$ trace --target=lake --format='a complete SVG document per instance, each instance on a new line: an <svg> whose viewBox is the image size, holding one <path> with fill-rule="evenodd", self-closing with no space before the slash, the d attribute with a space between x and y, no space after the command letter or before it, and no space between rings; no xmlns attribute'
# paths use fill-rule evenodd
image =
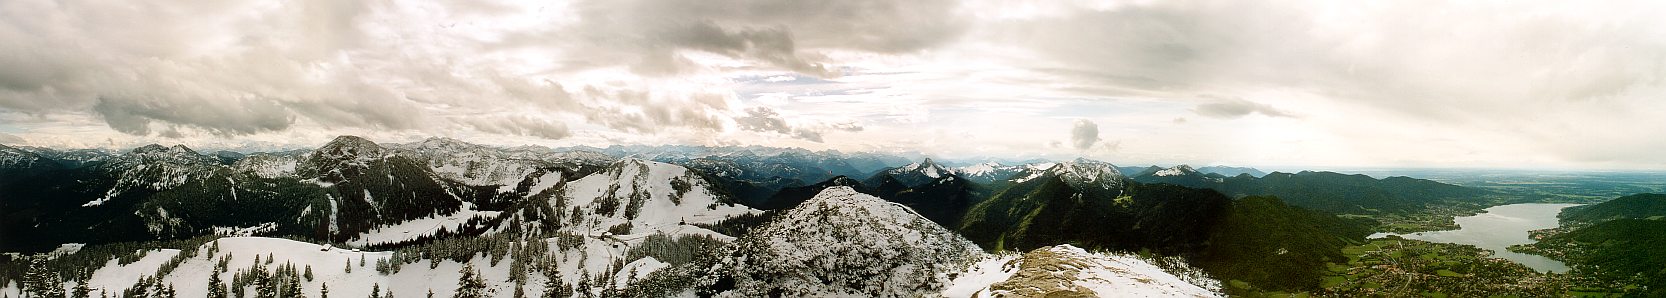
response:
<svg viewBox="0 0 1666 298"><path fill-rule="evenodd" d="M1457 230L1423 232L1408 234L1376 233L1369 237L1376 238L1391 235L1398 235L1404 238L1436 242L1471 245L1494 252L1494 256L1523 264L1535 270L1543 272L1563 273L1569 270L1565 263L1541 256L1508 251L1507 246L1534 243L1527 231L1557 227L1559 223L1556 216L1560 213L1561 209L1580 204L1544 204L1534 203L1504 205L1487 208L1485 213L1455 218L1456 223L1461 227Z"/></svg>

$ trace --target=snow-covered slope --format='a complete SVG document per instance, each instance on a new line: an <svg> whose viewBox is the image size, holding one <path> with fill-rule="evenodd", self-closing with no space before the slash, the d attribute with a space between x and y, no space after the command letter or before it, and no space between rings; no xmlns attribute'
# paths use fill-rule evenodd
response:
<svg viewBox="0 0 1666 298"><path fill-rule="evenodd" d="M885 180L892 179L906 187L914 187L926 184L951 176L954 172L933 162L928 158L921 162L912 163L901 167L892 168L877 174L865 182L868 186L877 186L883 184Z"/></svg>
<svg viewBox="0 0 1666 298"><path fill-rule="evenodd" d="M1047 171L1058 175L1068 184L1072 187L1079 190L1092 189L1122 190L1127 177L1122 174L1115 166L1109 163L1078 158L1074 161L1059 163Z"/></svg>
<svg viewBox="0 0 1666 298"><path fill-rule="evenodd" d="M106 172L117 179L115 185L105 193L103 197L86 202L83 206L98 206L124 192L134 189L145 189L155 191L166 190L183 184L194 179L208 179L218 174L217 171L222 169L215 158L200 154L182 145L168 147L152 144L134 149L124 154L113 157L98 166L98 170Z"/></svg>
<svg viewBox="0 0 1666 298"><path fill-rule="evenodd" d="M537 194L550 187L558 187L545 203L559 214L557 234L576 235L579 242L573 249L563 249L554 244L555 266L564 283L574 286L582 279L605 275L627 278L618 280L617 288L669 265L656 260L625 259L628 252L653 237L702 237L722 242L733 241L732 237L700 227L695 224L714 224L733 217L754 214L761 211L724 201L710 189L710 185L698 175L682 167L665 163L625 158L594 173L565 183L541 181L532 187L531 193ZM627 274L634 269L635 275Z"/></svg>
<svg viewBox="0 0 1666 298"><path fill-rule="evenodd" d="M0 145L0 171L33 169L53 167L59 166L54 162L33 152L3 145Z"/></svg>
<svg viewBox="0 0 1666 298"><path fill-rule="evenodd" d="M1008 255L986 258L971 266L952 283L942 294L947 297L1219 297L1220 282L1196 275L1184 277L1174 275L1161 268L1134 256L1094 253L1066 244L1040 248L1020 256Z"/></svg>
<svg viewBox="0 0 1666 298"><path fill-rule="evenodd" d="M1189 175L1194 174L1199 172L1188 165L1178 165L1173 167L1160 170L1151 175L1158 176L1178 176Z"/></svg>
<svg viewBox="0 0 1666 298"><path fill-rule="evenodd" d="M979 183L989 183L1008 178L1028 167L1025 165L1005 165L995 162L986 162L953 169L957 175Z"/></svg>
<svg viewBox="0 0 1666 298"><path fill-rule="evenodd" d="M262 178L270 178L293 177L296 173L297 165L309 156L307 152L294 152L290 153L258 153L247 155L232 164L232 168L239 172L249 173Z"/></svg>
<svg viewBox="0 0 1666 298"><path fill-rule="evenodd" d="M581 215L576 218L565 218L570 223L562 229L589 235L600 235L613 226L629 223L634 231L675 231L722 236L687 224L714 223L731 217L758 212L750 208L722 201L712 192L708 183L698 175L682 167L670 164L636 159L626 159L617 162L603 170L565 184L560 196L552 197L548 204L556 210Z"/></svg>
<svg viewBox="0 0 1666 298"><path fill-rule="evenodd" d="M530 174L538 170L539 166L545 164L542 160L525 158L534 156L515 157L509 152L502 149L467 143L453 139L435 137L419 142L392 146L397 151L424 163L440 176L470 185L480 186L487 185L514 185Z"/></svg>
<svg viewBox="0 0 1666 298"><path fill-rule="evenodd" d="M858 192L848 186L829 188L768 224L740 239L719 266L735 283L735 288L724 295L749 297L768 296L824 296L912 297L937 293L950 281L951 275L985 254L975 244L924 218L906 207Z"/></svg>
<svg viewBox="0 0 1666 298"><path fill-rule="evenodd" d="M314 279L301 282L302 293L310 297L318 297L321 286L328 285L331 297L368 297L373 284L385 292L391 291L396 297L425 297L430 290L438 297L450 297L456 288L461 263L448 260L438 261L431 270L428 260L403 266L399 272L385 275L378 273L375 267L377 261L390 257L392 252L361 252L278 238L248 237L229 237L216 240L220 250L212 255L207 254L214 242L197 247L194 255L178 265L170 274L162 278L161 283L174 286L178 297L205 297L208 290L209 274L218 274L223 281L230 284L235 273L255 266L256 256L269 271L279 265L292 264L299 270L311 270ZM176 249L152 250L138 261L121 266L113 259L93 271L88 283L95 297L102 290L114 297L132 285L142 276L151 276L166 262L183 252ZM510 262L500 262L494 267L483 255L470 260L483 276L493 297L511 297L514 282L509 282ZM530 274L526 289L530 293L542 293L543 276ZM230 257L226 272L215 271L218 262L225 257ZM14 288L1 291L14 298L19 296ZM255 292L254 286L245 288L251 297ZM64 283L65 288L73 287L75 282ZM268 256L275 261L267 263Z"/></svg>

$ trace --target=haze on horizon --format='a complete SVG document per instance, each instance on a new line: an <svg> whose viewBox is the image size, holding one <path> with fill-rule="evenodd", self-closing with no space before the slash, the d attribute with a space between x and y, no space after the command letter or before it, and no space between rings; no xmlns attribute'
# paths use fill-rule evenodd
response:
<svg viewBox="0 0 1666 298"><path fill-rule="evenodd" d="M917 151L945 157L1086 157L1124 164L1215 164L1259 166L1454 167L1666 170L1666 78L1666 12L1666 3L1643 1L1590 2L1520 1L1482 3L1279 1L795 1L699 0L549 1L179 1L143 2L15 0L0 2L0 145L127 148L153 143L245 150L314 147L338 135L360 135L379 142L409 142L436 135L493 145L596 146L619 144L757 145L852 151Z"/></svg>

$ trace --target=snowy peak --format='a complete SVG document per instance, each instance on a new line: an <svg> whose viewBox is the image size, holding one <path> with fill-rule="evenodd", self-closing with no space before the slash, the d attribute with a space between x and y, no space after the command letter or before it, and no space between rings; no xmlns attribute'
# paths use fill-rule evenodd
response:
<svg viewBox="0 0 1666 298"><path fill-rule="evenodd" d="M903 297L927 296L941 291L955 273L985 255L973 243L919 215L907 207L858 192L850 187L839 186L829 188L737 241L734 250L720 265L736 282L735 296L755 296L826 297L830 296Z"/></svg>
<svg viewBox="0 0 1666 298"><path fill-rule="evenodd" d="M169 162L177 164L217 163L217 159L209 156L203 155L183 145L175 145L170 147L166 147L156 144L152 144L136 148L117 158L124 159L128 162Z"/></svg>
<svg viewBox="0 0 1666 298"><path fill-rule="evenodd" d="M964 176L980 176L994 173L998 169L1007 168L1007 167L995 162L986 162L960 168L955 171Z"/></svg>
<svg viewBox="0 0 1666 298"><path fill-rule="evenodd" d="M918 174L935 179L948 175L950 171L939 165L933 162L930 158L926 158L923 162L914 163L891 170L890 172L894 174Z"/></svg>
<svg viewBox="0 0 1666 298"><path fill-rule="evenodd" d="M1120 192L1124 184L1125 176L1110 163L1079 158L1072 161L1059 163L1048 170L1049 174L1056 175L1072 187L1080 190L1093 189L1111 190Z"/></svg>
<svg viewBox="0 0 1666 298"><path fill-rule="evenodd" d="M381 157L384 153L384 149L379 145L369 140L356 136L344 135L338 137L316 150L314 156L316 157L337 160L342 160L364 158L372 158Z"/></svg>
<svg viewBox="0 0 1666 298"><path fill-rule="evenodd" d="M1198 174L1199 172L1190 166L1182 164L1173 167L1160 170L1151 175L1158 176L1184 176Z"/></svg>
<svg viewBox="0 0 1666 298"><path fill-rule="evenodd" d="M877 186L883 183L887 178L893 179L907 187L915 187L923 185L953 176L953 171L939 165L928 158L921 162L913 163L900 167L894 168L878 174L868 180L870 186Z"/></svg>
<svg viewBox="0 0 1666 298"><path fill-rule="evenodd" d="M431 137L411 145L416 149L422 149L440 151L460 151L485 147L480 145L469 143L455 139L443 137Z"/></svg>

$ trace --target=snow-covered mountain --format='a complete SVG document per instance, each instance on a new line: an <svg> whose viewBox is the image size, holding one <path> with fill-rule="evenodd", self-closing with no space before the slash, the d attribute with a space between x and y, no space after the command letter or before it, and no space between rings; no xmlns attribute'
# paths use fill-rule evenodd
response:
<svg viewBox="0 0 1666 298"><path fill-rule="evenodd" d="M540 169L561 166L602 166L613 159L597 153L586 151L573 151L558 153L546 148L533 146L506 148L491 147L463 142L455 139L435 137L418 142L388 146L399 154L408 156L426 165L435 173L445 178L473 186L513 186Z"/></svg>
<svg viewBox="0 0 1666 298"><path fill-rule="evenodd" d="M955 175L954 172L934 162L931 159L927 158L922 161L913 163L899 167L891 168L876 174L875 176L864 182L871 187L876 187L886 182L882 180L889 179L894 180L906 187L915 187L937 181Z"/></svg>
<svg viewBox="0 0 1666 298"><path fill-rule="evenodd" d="M938 293L952 279L954 274L984 255L976 245L919 215L909 208L858 192L850 187L831 187L768 224L737 240L733 250L718 264L723 276L734 281L734 288L722 295L745 297L774 296L824 296L909 297Z"/></svg>
<svg viewBox="0 0 1666 298"><path fill-rule="evenodd" d="M1223 182L1226 177L1218 174L1206 173L1202 172L1187 165L1177 165L1141 175L1132 178L1138 181L1154 183L1164 183L1187 186L1208 185Z"/></svg>
<svg viewBox="0 0 1666 298"><path fill-rule="evenodd" d="M29 151L57 162L67 168L75 168L94 163L103 161L109 158L120 154L121 152L103 149L72 149L62 150L49 148L35 147L14 147L18 149Z"/></svg>
<svg viewBox="0 0 1666 298"><path fill-rule="evenodd" d="M251 174L263 178L275 178L292 177L296 175L297 167L302 160L308 159L311 151L291 151L276 153L256 153L247 155L232 164L231 167L238 172Z"/></svg>
<svg viewBox="0 0 1666 298"><path fill-rule="evenodd" d="M1151 174L1157 176L1178 176L1196 174L1199 172L1188 165L1178 165L1173 167L1160 170Z"/></svg>
<svg viewBox="0 0 1666 298"><path fill-rule="evenodd" d="M183 185L189 181L210 179L226 174L217 159L199 153L182 145L168 147L152 144L134 149L124 154L112 157L97 166L97 170L108 174L116 179L115 185L105 192L105 196L85 202L83 206L98 206L130 190L162 191Z"/></svg>
<svg viewBox="0 0 1666 298"><path fill-rule="evenodd" d="M0 145L0 174L6 171L51 168L56 168L60 166L57 163L36 153L21 149L3 145Z"/></svg>
<svg viewBox="0 0 1666 298"><path fill-rule="evenodd" d="M1018 184L1042 177L1056 176L1073 188L1079 190L1101 190L1110 191L1113 195L1121 193L1128 178L1119 171L1115 165L1105 162L1080 158L1070 161L1055 163L1044 163L1027 165L1011 177L1007 182Z"/></svg>
<svg viewBox="0 0 1666 298"><path fill-rule="evenodd" d="M755 213L756 210L731 203L713 192L709 183L685 168L671 164L627 158L616 162L602 170L563 184L557 193L545 202L556 211L569 213L561 230L590 235L602 235L617 226L629 226L627 234L641 234L634 231L665 232L671 235L692 234L726 237L711 231L692 226L694 224L711 224L732 217ZM535 187L532 192L541 192L545 190Z"/></svg>
<svg viewBox="0 0 1666 298"><path fill-rule="evenodd" d="M985 162L952 169L957 175L978 183L986 184L991 183L1009 178L1023 170L1028 168L1032 165L1025 164L1015 165L1006 165L996 162Z"/></svg>

